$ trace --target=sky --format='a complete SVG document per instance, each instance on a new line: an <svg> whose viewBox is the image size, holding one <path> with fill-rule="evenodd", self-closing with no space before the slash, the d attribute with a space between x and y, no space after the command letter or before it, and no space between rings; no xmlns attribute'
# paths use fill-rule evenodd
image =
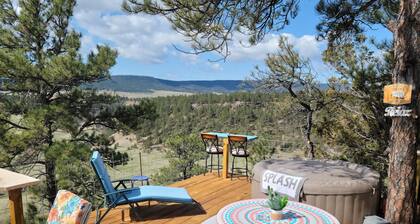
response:
<svg viewBox="0 0 420 224"><path fill-rule="evenodd" d="M267 34L262 42L252 47L241 45L241 40L245 41L246 37L235 35L229 47L232 54L224 61L213 62L209 60L216 57L216 53L209 53L198 55L186 54L176 50L174 46L187 50L189 46L184 37L173 30L165 18L158 16L153 16L141 14L133 15L127 14L121 10L122 0L79 0L76 7L71 25L75 30L82 33L82 53L86 55L97 47L96 45L106 44L117 50L119 54L116 65L111 69L111 75L142 75L171 80L240 80L248 78L257 65L264 66L264 59L268 53L274 53L277 47L279 36L285 35L301 55L310 59L319 75L319 80L324 81L335 72L323 64L321 55L326 46L325 41L316 41L316 26L319 20L315 10L316 0L308 0L302 1L298 15L287 27L280 31ZM380 28L369 33L381 38L390 38L390 32Z"/></svg>

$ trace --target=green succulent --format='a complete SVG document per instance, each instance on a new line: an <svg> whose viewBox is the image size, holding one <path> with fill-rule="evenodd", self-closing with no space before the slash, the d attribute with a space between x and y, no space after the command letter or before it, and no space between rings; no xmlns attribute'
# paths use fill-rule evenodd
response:
<svg viewBox="0 0 420 224"><path fill-rule="evenodd" d="M268 206L273 210L279 211L283 209L287 205L288 201L288 197L286 196L281 196L270 187L268 187Z"/></svg>

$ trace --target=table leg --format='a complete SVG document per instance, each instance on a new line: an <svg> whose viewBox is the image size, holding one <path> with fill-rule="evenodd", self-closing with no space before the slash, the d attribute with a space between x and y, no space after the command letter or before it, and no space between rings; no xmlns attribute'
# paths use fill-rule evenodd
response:
<svg viewBox="0 0 420 224"><path fill-rule="evenodd" d="M226 137L223 141L224 145L223 146L223 162L222 177L224 178L228 178L228 173L229 169L228 165L229 159L229 147L228 140Z"/></svg>
<svg viewBox="0 0 420 224"><path fill-rule="evenodd" d="M22 189L18 188L20 189L16 189L8 191L9 199L10 219L11 224L23 224L24 222L23 208L22 201Z"/></svg>

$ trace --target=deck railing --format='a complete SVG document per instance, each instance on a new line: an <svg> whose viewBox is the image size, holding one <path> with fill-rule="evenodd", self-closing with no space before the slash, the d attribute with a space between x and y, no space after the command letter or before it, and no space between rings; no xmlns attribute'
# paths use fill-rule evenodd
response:
<svg viewBox="0 0 420 224"><path fill-rule="evenodd" d="M125 165L116 165L107 168L112 179L117 179L130 178L130 177L142 174L150 177L158 172L160 168L161 168L169 164L162 150L152 149L154 150L144 150L140 151L135 149L125 151L129 154L129 161L112 161L116 164L127 164ZM288 151L298 147L295 140L285 138L275 139L269 139L261 138L257 141L265 141L268 143L268 147L275 147L277 151ZM9 214L8 199L7 193L0 195L0 214L5 214ZM25 213L28 207L26 203L30 202L30 193L24 192L23 195L23 206ZM49 208L41 203L37 203L38 211L48 215ZM9 220L8 215L2 215L0 218L0 223L8 223ZM26 167L16 167L16 169L23 173L32 174L28 173ZM244 165L239 163L243 161L238 161L240 166ZM204 161L202 161L202 165L204 165ZM97 192L91 192L94 194ZM142 158L140 162L140 157Z"/></svg>
<svg viewBox="0 0 420 224"><path fill-rule="evenodd" d="M10 224L21 224L25 223L24 218L23 206L22 197L22 190L27 187L38 184L40 180L18 173L14 172L4 169L0 169L0 192L7 193L8 197L8 201L10 218Z"/></svg>

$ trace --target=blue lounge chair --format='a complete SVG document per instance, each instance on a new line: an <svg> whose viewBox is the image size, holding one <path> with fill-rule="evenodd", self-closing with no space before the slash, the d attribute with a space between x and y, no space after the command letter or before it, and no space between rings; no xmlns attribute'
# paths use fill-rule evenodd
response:
<svg viewBox="0 0 420 224"><path fill-rule="evenodd" d="M95 151L91 158L91 164L96 174L99 179L105 194L104 202L108 206L105 212L101 217L97 211L96 223L100 223L110 210L116 206L128 204L132 207L139 202L148 201L173 202L178 203L187 203L189 204L196 203L184 188L169 187L161 186L144 186L131 188L127 188L121 181L117 186L122 186L126 189L120 189L114 187L99 152Z"/></svg>

